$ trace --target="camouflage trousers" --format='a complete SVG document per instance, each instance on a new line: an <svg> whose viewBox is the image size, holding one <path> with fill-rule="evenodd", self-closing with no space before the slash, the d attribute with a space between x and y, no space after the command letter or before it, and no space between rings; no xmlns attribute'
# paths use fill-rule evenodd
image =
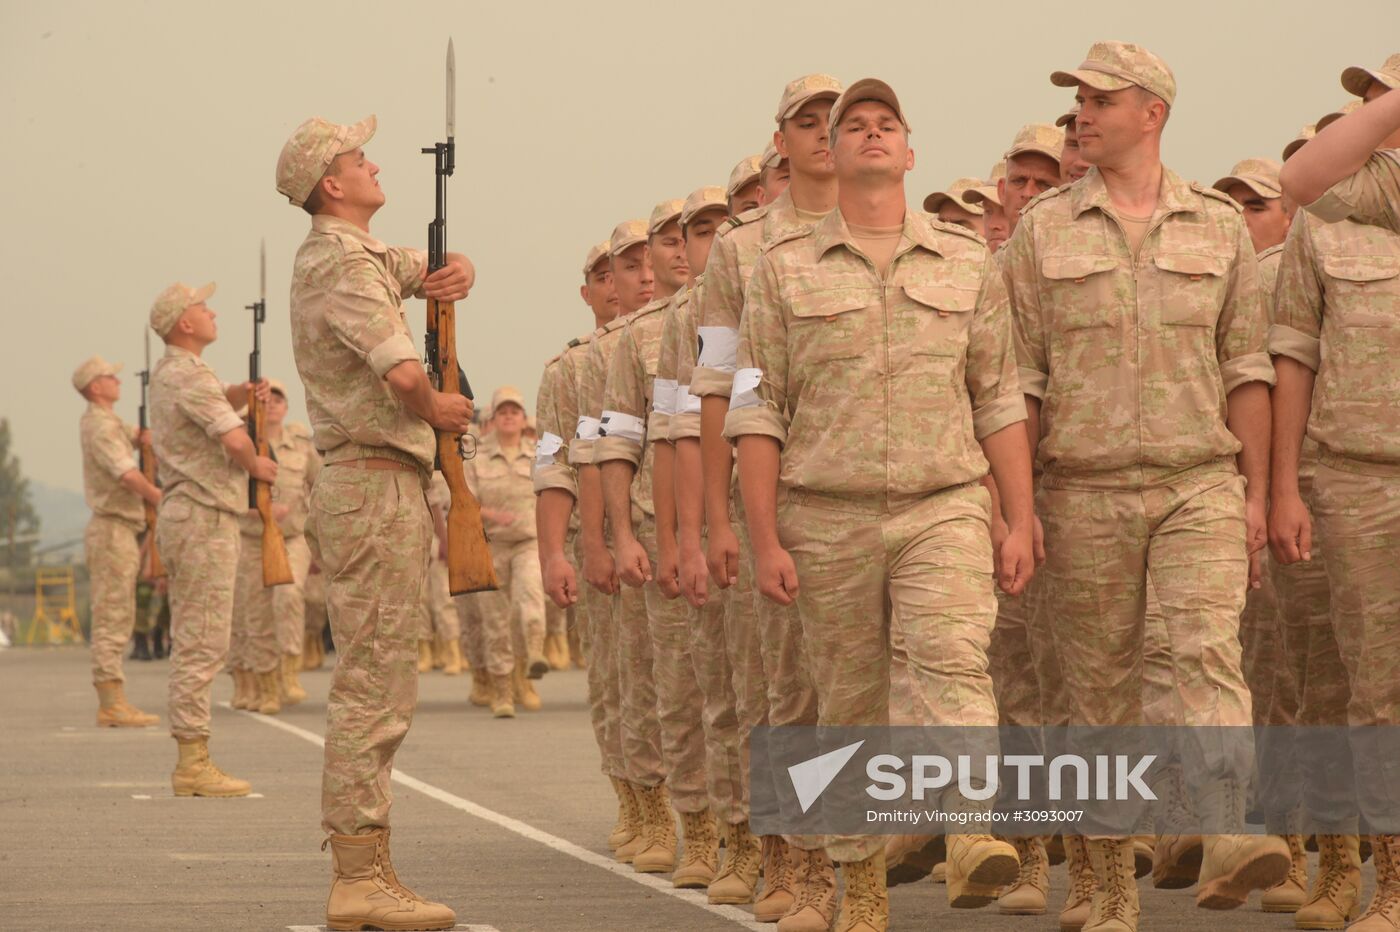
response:
<svg viewBox="0 0 1400 932"><path fill-rule="evenodd" d="M704 759L707 791L711 809L722 824L737 824L748 819L746 774L741 759L733 661L737 647L731 646L727 622L729 617L724 598L714 598L698 609L679 598L675 601L686 608L688 630L671 633L689 655L702 701L701 718L704 740Z"/></svg>
<svg viewBox="0 0 1400 932"><path fill-rule="evenodd" d="M157 543L168 574L168 595L171 613L171 646L168 688L171 734L178 739L208 738L210 731L210 696L213 679L224 666L228 651L240 547L238 516L194 502L183 495L162 500L157 527Z"/></svg>
<svg viewBox="0 0 1400 932"><path fill-rule="evenodd" d="M602 772L610 777L628 778L622 747L621 724L621 689L618 664L617 634L619 597L604 594L582 580L583 550L582 538L574 540L573 562L581 590L579 617L583 648L588 659L587 676L590 719L599 748Z"/></svg>
<svg viewBox="0 0 1400 932"><path fill-rule="evenodd" d="M460 640L461 632L457 609L450 591L450 578L446 562L437 555L435 538L433 555L425 582L425 590L423 600L423 622L419 635L420 640Z"/></svg>
<svg viewBox="0 0 1400 932"><path fill-rule="evenodd" d="M892 630L900 631L922 725L997 725L997 709L986 656L996 615L989 525L990 495L981 485L971 483L905 502L845 499L791 490L778 508L779 537L795 562L799 583L797 606L822 725L886 725L890 719L890 649ZM826 840L826 850L835 861L862 860L883 847L883 838L834 836ZM945 792L944 809L965 809L968 804Z"/></svg>
<svg viewBox="0 0 1400 932"><path fill-rule="evenodd" d="M1068 705L1056 642L1049 629L1049 619L1044 609L1041 587L1033 580L1020 596L1009 596L997 587L998 612L988 656L1002 724L1022 726L1068 724Z"/></svg>
<svg viewBox="0 0 1400 932"><path fill-rule="evenodd" d="M762 598L753 587L752 549L745 517L738 496L731 498L730 521L739 543L740 556L736 583L721 593L724 607L724 628L731 670L737 728L737 749L740 772L740 797L735 800L734 821L750 818L749 801L751 797L751 737L753 728L768 724L768 683L764 669L763 643L758 618L758 600ZM760 771L769 775L773 769L764 766Z"/></svg>
<svg viewBox="0 0 1400 932"><path fill-rule="evenodd" d="M84 537L86 559L89 573L91 617L90 646L93 683L124 681L122 659L136 622L136 588L140 565L139 528L121 519L94 514L88 523Z"/></svg>
<svg viewBox="0 0 1400 932"><path fill-rule="evenodd" d="M1247 585L1243 484L1232 463L1214 462L1177 472L1161 485L1130 489L1112 485L1119 477L1105 477L1103 488L1064 488L1048 473L1036 498L1044 529L1047 558L1040 575L1066 682L1071 724L1129 725L1147 722L1144 669L1148 588L1159 600L1175 687L1164 701L1180 710L1175 723L1196 726L1238 726L1252 724L1250 696L1242 677L1239 623ZM1250 759L1225 759L1204 745L1178 749L1186 758L1192 785L1226 776L1241 778L1251 771Z"/></svg>
<svg viewBox="0 0 1400 932"><path fill-rule="evenodd" d="M571 618L574 609L560 609L551 599L545 599L545 630L547 635L565 635L574 626Z"/></svg>
<svg viewBox="0 0 1400 932"><path fill-rule="evenodd" d="M412 472L357 469L349 465L332 465L322 470L312 491L307 535L314 557L327 579L327 610L338 655L329 691L322 791L323 829L330 833L353 834L389 824L390 777L394 755L410 726L418 692L416 641L420 622L422 590L428 567L433 524L419 476Z"/></svg>
<svg viewBox="0 0 1400 932"><path fill-rule="evenodd" d="M487 671L481 621L481 605L483 593L470 593L452 597L457 613L461 647L463 654L471 668L483 672Z"/></svg>
<svg viewBox="0 0 1400 932"><path fill-rule="evenodd" d="M325 575L321 572L308 573L304 591L304 620L306 633L320 638L326 626L327 620Z"/></svg>
<svg viewBox="0 0 1400 932"><path fill-rule="evenodd" d="M537 541L533 538L509 543L494 542L491 546L495 571L500 585L498 590L479 594L480 624L484 669L495 675L511 673L517 661L542 655L544 636L544 596Z"/></svg>
<svg viewBox="0 0 1400 932"><path fill-rule="evenodd" d="M1350 693L1348 673L1342 661L1330 613L1330 592L1323 540L1315 533L1312 541L1310 561L1286 565L1270 560L1269 572L1277 600L1283 640L1283 656L1291 674L1286 679L1296 690L1296 721L1299 726L1346 726ZM1311 780L1310 774L1324 772L1338 757L1349 754L1349 748L1330 748L1316 740L1297 742L1295 753L1301 779L1300 796L1315 830L1326 832L1333 826L1338 834L1353 830L1357 812L1354 793L1343 780ZM1300 493L1306 503L1312 503L1312 478L1305 473L1299 479ZM1305 441L1304 457L1310 455ZM1266 813L1272 822L1276 813Z"/></svg>
<svg viewBox="0 0 1400 932"><path fill-rule="evenodd" d="M1333 630L1349 680L1348 725L1400 725L1400 574L1396 568L1400 563L1400 464L1376 464L1343 458L1323 451L1319 458L1311 504L1317 535L1325 549ZM1351 741L1356 772L1356 789L1362 815L1378 832L1393 834L1400 811L1400 750L1387 737L1394 727L1379 731L1353 729Z"/></svg>
<svg viewBox="0 0 1400 932"><path fill-rule="evenodd" d="M305 617L305 585L311 560L310 550L304 536L299 534L284 538L293 577L293 583L270 587L263 586L261 540L259 536L244 534L241 540L228 662L230 667L266 674L279 669L281 655L301 655L304 641Z"/></svg>

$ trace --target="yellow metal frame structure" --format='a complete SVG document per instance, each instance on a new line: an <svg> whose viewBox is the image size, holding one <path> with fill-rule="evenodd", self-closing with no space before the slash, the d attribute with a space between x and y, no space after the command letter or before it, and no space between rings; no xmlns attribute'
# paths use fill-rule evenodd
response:
<svg viewBox="0 0 1400 932"><path fill-rule="evenodd" d="M35 614L24 641L25 645L44 644L79 644L84 642L76 606L76 588L73 566L35 568Z"/></svg>

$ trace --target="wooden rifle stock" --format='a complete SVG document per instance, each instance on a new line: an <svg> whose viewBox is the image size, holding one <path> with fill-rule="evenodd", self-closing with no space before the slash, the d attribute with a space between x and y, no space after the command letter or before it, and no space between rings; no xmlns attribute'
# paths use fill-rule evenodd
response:
<svg viewBox="0 0 1400 932"><path fill-rule="evenodd" d="M262 579L265 587L287 584L294 582L283 535L273 513L271 487L269 483L257 480L249 476L251 504L259 513L263 526L261 545ZM269 446L265 432L263 403L250 392L249 403L249 415L253 428L257 455L266 458L269 454Z"/></svg>
<svg viewBox="0 0 1400 932"><path fill-rule="evenodd" d="M160 556L156 540L157 514L156 506L146 501L144 507L146 530L147 562L145 575L152 580L166 576ZM156 461L152 445L149 441L143 439L140 444L140 467L143 475L152 485L156 485L157 480Z"/></svg>
<svg viewBox="0 0 1400 932"><path fill-rule="evenodd" d="M450 505L447 516L447 557L450 591L453 595L498 589L499 585L481 515L479 502L466 483L458 435L450 431L436 430L438 462L450 493ZM429 298L427 304L428 329L437 333L438 390L450 394L461 392L455 337L455 304Z"/></svg>

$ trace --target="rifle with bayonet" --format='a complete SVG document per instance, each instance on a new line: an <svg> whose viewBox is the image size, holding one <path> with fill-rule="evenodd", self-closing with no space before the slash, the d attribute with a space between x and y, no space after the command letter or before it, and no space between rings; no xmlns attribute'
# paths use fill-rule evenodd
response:
<svg viewBox="0 0 1400 932"><path fill-rule="evenodd" d="M463 465L462 437L450 431L437 430L437 466L446 480L451 499L447 517L447 558L450 591L453 595L499 588L478 502L466 483ZM427 303L427 321L425 339L425 368L434 388L443 393L461 393L472 399L471 389L458 363L455 332L455 305L451 302L441 302L429 297ZM446 66L447 75L446 140L421 151L435 156L436 207L434 220L429 226L429 274L443 267L446 260L446 182L455 169L455 56L452 42L449 38Z"/></svg>
<svg viewBox="0 0 1400 932"><path fill-rule="evenodd" d="M150 355L149 328L143 328L145 332L145 368L139 374L141 389L141 398L138 417L140 470L145 479L154 486L158 485L156 459L152 444L147 433L149 427L148 414L148 394L151 368ZM157 510L155 505L146 500L144 507L146 530L145 541L147 550L146 575L150 580L166 576L156 543Z"/></svg>
<svg viewBox="0 0 1400 932"><path fill-rule="evenodd" d="M248 477L249 507L258 511L263 527L261 546L262 575L264 587L293 583L293 579L284 538L273 512L271 484ZM253 349L249 356L248 433L259 457L272 458L265 427L265 404L258 398L256 390L261 378L261 328L266 316L266 257L264 240L260 252L260 298L244 308L253 311Z"/></svg>

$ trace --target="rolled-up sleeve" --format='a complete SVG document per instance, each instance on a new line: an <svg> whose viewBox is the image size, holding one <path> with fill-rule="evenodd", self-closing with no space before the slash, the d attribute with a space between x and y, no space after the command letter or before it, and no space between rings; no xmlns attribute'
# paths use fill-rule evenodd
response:
<svg viewBox="0 0 1400 932"><path fill-rule="evenodd" d="M94 433L92 439L91 452L97 465L113 479L119 479L127 473L138 468L131 442L127 437L125 425L113 417L102 421Z"/></svg>
<svg viewBox="0 0 1400 932"><path fill-rule="evenodd" d="M1006 427L1026 419L1025 403L1017 372L1017 362L1010 324L1010 304L1000 268L989 255L984 266L981 285L970 331L965 381L971 404L974 435L980 441Z"/></svg>
<svg viewBox="0 0 1400 932"><path fill-rule="evenodd" d="M1001 250L1000 265L1008 298L1020 390L1024 394L1043 400L1048 388L1048 360L1045 347L1045 331L1039 298L1038 271L1035 256L1033 215L1027 214L1022 217L1015 233Z"/></svg>
<svg viewBox="0 0 1400 932"><path fill-rule="evenodd" d="M1289 357L1317 372L1321 363L1321 344L1320 339L1324 302L1323 284L1318 275L1313 239L1310 228L1314 221L1305 214L1298 214L1290 230L1280 260L1276 279L1274 299L1274 319L1268 335L1268 349L1271 354Z"/></svg>
<svg viewBox="0 0 1400 932"><path fill-rule="evenodd" d="M325 321L334 336L364 360L380 378L401 362L419 357L398 309L398 296L389 294L386 281L377 273L369 254L352 255L346 260L344 273L328 296L325 309Z"/></svg>
<svg viewBox="0 0 1400 932"><path fill-rule="evenodd" d="M639 469L642 462L646 428L646 401L643 383L646 373L641 359L634 328L630 324L623 326L620 338L611 358L603 394L603 409L599 427L600 436L593 448L593 462L599 464L613 460L625 460Z"/></svg>
<svg viewBox="0 0 1400 932"><path fill-rule="evenodd" d="M1346 219L1387 229L1394 233L1400 233L1400 150L1391 149L1374 153L1358 172L1335 185L1312 204L1306 206L1306 211L1326 222L1335 222Z"/></svg>
<svg viewBox="0 0 1400 932"><path fill-rule="evenodd" d="M778 285L776 272L766 255L760 259L747 289L741 322L737 357L738 369L733 380L730 407L725 424L725 436L732 441L747 435L771 436L781 444L786 443L790 421L787 411L788 357L786 310Z"/></svg>
<svg viewBox="0 0 1400 932"><path fill-rule="evenodd" d="M193 370L184 390L177 394L177 403L180 410L211 437L216 439L233 430L244 426L244 421L230 405L220 382L209 369L201 366Z"/></svg>
<svg viewBox="0 0 1400 932"><path fill-rule="evenodd" d="M1227 395L1241 385L1255 381L1273 385L1276 377L1267 349L1268 318L1261 290L1258 266L1251 239L1243 219L1236 219L1238 230L1235 255L1227 274L1226 293L1216 331L1216 356L1224 389Z"/></svg>
<svg viewBox="0 0 1400 932"><path fill-rule="evenodd" d="M699 290L695 315L697 321L696 350L697 360L689 382L691 393L699 397L712 396L728 397L738 363L739 322L744 303L744 283L733 229L715 239L706 268L704 287Z"/></svg>

